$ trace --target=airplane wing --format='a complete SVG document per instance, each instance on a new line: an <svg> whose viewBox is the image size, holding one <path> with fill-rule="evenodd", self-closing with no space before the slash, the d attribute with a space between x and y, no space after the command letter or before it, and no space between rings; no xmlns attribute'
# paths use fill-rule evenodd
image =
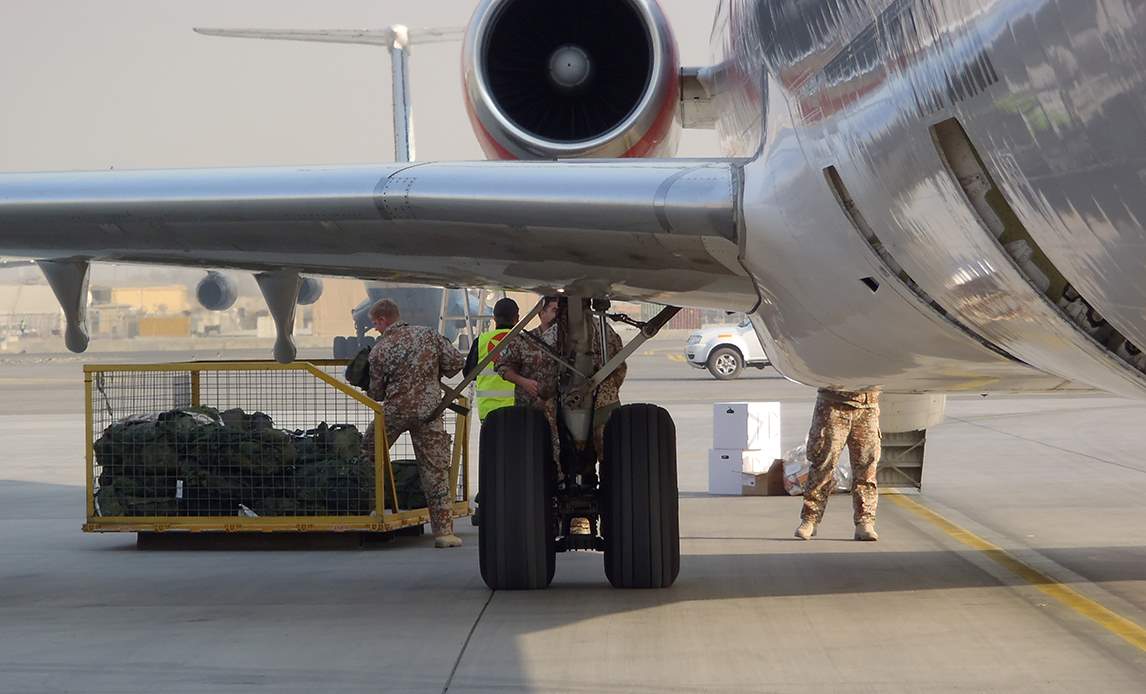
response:
<svg viewBox="0 0 1146 694"><path fill-rule="evenodd" d="M391 46L395 41L396 36L393 28L353 30L323 29L305 30L246 28L210 28L200 27L193 30L198 33L209 36L332 43ZM406 44L415 45L461 41L464 37L465 27L406 29Z"/></svg>
<svg viewBox="0 0 1146 694"><path fill-rule="evenodd" d="M15 259L0 257L0 270L34 265L34 261L29 260Z"/></svg>
<svg viewBox="0 0 1146 694"><path fill-rule="evenodd" d="M433 163L350 166L0 174L0 253L42 259L74 259L261 270L289 269L307 273L458 286L490 286L595 295L745 311L756 303L756 291L737 259L741 168L738 162L718 160L620 160L614 161Z"/></svg>

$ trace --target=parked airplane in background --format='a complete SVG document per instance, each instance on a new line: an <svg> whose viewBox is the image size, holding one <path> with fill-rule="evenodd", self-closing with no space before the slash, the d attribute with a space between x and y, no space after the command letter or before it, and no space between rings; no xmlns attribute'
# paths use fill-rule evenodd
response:
<svg viewBox="0 0 1146 694"><path fill-rule="evenodd" d="M463 53L467 104L477 136L489 158L508 161L358 166L0 175L0 253L39 258L71 321L69 346L84 346L77 295L91 260L242 268L257 271L272 311L284 328L278 356L294 356L287 341L300 272L441 284L508 287L594 298L623 298L748 312L776 369L810 386L879 387L890 393L1001 392L1097 389L1132 397L1146 396L1146 284L1138 279L1146 260L1145 30L1142 7L1119 0L724 0L715 19L711 67L681 70L672 33L655 0L481 0L467 32ZM681 125L715 125L728 157L708 160L669 160ZM675 513L649 525L643 539L607 537L607 566L675 533ZM634 574L609 574L617 585L665 585L675 576L669 543L661 560L642 559ZM491 581L501 586L548 583L533 564ZM616 425L657 439L665 425L654 417ZM661 454L617 450L621 461Z"/></svg>

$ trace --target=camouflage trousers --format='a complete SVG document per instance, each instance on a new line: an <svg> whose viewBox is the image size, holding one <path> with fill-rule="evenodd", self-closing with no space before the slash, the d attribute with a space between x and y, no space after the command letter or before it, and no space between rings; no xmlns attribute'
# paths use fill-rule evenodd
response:
<svg viewBox="0 0 1146 694"><path fill-rule="evenodd" d="M604 436L607 423L614 411L621 406L619 402L596 407L593 417L593 427L590 440L586 444L586 448L577 450L577 454L565 462L572 467L564 472L571 477L581 476L583 484L594 484L597 479L598 462L604 462ZM559 461L559 444L555 441L555 456Z"/></svg>
<svg viewBox="0 0 1146 694"><path fill-rule="evenodd" d="M403 417L386 413L386 439L392 445L402 433L409 432L418 466L419 476L428 507L432 531L435 536L453 534L453 521L452 506L455 496L451 493L449 482L451 467L451 437L446 431L441 417L431 423L425 423L416 418ZM374 436L366 436L363 453L371 459L374 454Z"/></svg>
<svg viewBox="0 0 1146 694"><path fill-rule="evenodd" d="M604 439L605 429L609 419L615 410L620 407L619 401L610 404L602 405L596 408L594 412L593 427L591 444L593 448L591 455L579 456L580 469L575 470L572 474L580 474L585 482L590 483L596 480L598 462L604 463Z"/></svg>
<svg viewBox="0 0 1146 694"><path fill-rule="evenodd" d="M805 492L801 518L819 523L823 516L829 495L834 484L834 472L844 445L848 447L853 473L853 519L855 523L874 521L878 502L876 471L881 452L878 406L870 408L858 408L830 402L820 397L816 402L806 448L810 471Z"/></svg>
<svg viewBox="0 0 1146 694"><path fill-rule="evenodd" d="M560 468L560 434L557 419L557 398L551 398L542 400L530 398L524 401L519 398L516 403L519 406L523 406L538 410L542 412L549 426L552 448L553 461L557 468L557 480L562 480L562 472Z"/></svg>
<svg viewBox="0 0 1146 694"><path fill-rule="evenodd" d="M621 402L614 402L609 404L601 405L597 407L594 413L594 421L593 442L598 460L603 462L604 458L604 439L605 429L608 422L613 413L621 406Z"/></svg>

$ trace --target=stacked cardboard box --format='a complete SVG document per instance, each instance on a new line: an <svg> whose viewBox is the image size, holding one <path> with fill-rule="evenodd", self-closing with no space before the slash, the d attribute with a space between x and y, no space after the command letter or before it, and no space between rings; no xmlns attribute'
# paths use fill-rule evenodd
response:
<svg viewBox="0 0 1146 694"><path fill-rule="evenodd" d="M711 494L740 495L745 493L745 484L751 489L755 484L756 476L768 472L774 460L780 457L780 402L741 402L737 403L718 403L714 404L713 446L709 454L709 490Z"/></svg>

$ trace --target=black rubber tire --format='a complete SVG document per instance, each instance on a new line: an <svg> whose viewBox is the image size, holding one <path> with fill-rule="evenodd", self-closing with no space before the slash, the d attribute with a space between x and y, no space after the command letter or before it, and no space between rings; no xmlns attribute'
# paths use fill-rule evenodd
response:
<svg viewBox="0 0 1146 694"><path fill-rule="evenodd" d="M362 349L372 348L376 342L377 337L369 335L355 338L357 348L353 350L355 354ZM351 341L348 337L348 343Z"/></svg>
<svg viewBox="0 0 1146 694"><path fill-rule="evenodd" d="M719 347L711 352L707 361L707 367L710 373L718 380L732 380L738 378L744 367L744 361L739 351L731 347ZM728 369L724 364L734 364L734 368Z"/></svg>
<svg viewBox="0 0 1146 694"><path fill-rule="evenodd" d="M606 427L604 443L605 457L601 467L602 532L605 542L604 558L606 575L613 586L619 588L666 588L672 585L679 573L680 565L679 521L675 424L666 410L651 404L624 405L615 411Z"/></svg>
<svg viewBox="0 0 1146 694"><path fill-rule="evenodd" d="M347 354L350 350L348 343L348 339L344 336L338 336L333 339L332 351L334 359L339 360L352 358L354 354Z"/></svg>
<svg viewBox="0 0 1146 694"><path fill-rule="evenodd" d="M479 557L481 574L487 586L495 590L529 590L547 588L555 574L556 530L554 499L556 473L548 424L542 412L526 407L507 407L493 411L481 425L479 455L479 486L481 497L481 521L479 527Z"/></svg>

